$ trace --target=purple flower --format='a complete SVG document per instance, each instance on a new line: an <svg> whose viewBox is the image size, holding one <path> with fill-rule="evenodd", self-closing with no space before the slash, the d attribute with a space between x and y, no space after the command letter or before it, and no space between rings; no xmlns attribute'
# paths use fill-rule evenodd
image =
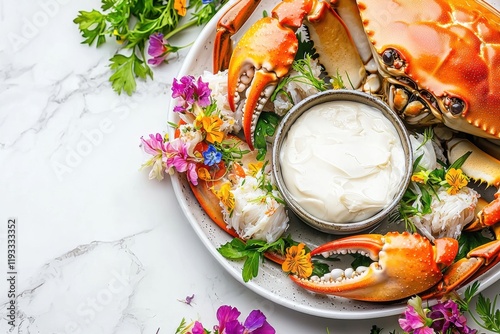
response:
<svg viewBox="0 0 500 334"><path fill-rule="evenodd" d="M249 315L244 323L245 330L246 328L245 333L264 334L274 334L275 332L274 328L268 323L265 316L261 311L257 310L253 310Z"/></svg>
<svg viewBox="0 0 500 334"><path fill-rule="evenodd" d="M222 158L222 153L216 150L215 146L210 144L208 148L203 154L204 160L204 164L208 166L212 166L220 162Z"/></svg>
<svg viewBox="0 0 500 334"><path fill-rule="evenodd" d="M444 302L439 302L435 305L431 307L431 311L428 316L433 320L431 327L437 331L441 331L442 333L446 333L450 330L454 332L467 334L472 333L476 333L476 330L473 330L466 325L467 319L460 311L457 304L453 300L448 300Z"/></svg>
<svg viewBox="0 0 500 334"><path fill-rule="evenodd" d="M211 91L207 83L203 82L199 77L197 83L195 83L195 78L192 76L184 76L178 81L175 77L172 86L172 97L177 99L177 106L173 107L175 112L186 112L192 104L197 103L201 107L206 107L210 105L210 95Z"/></svg>
<svg viewBox="0 0 500 334"><path fill-rule="evenodd" d="M196 321L191 331L192 334L204 334L205 332L205 330L203 326L200 322Z"/></svg>
<svg viewBox="0 0 500 334"><path fill-rule="evenodd" d="M401 327L405 332L412 332L412 330L414 334L431 334L435 333L433 329L428 327L426 320L430 320L428 318L424 319L420 315L413 306L409 305L406 310L403 317L398 320Z"/></svg>
<svg viewBox="0 0 500 334"><path fill-rule="evenodd" d="M168 55L173 52L177 52L179 48L170 45L167 40L162 37L164 37L162 33L153 33L149 38L148 54L154 58L148 59L148 64L154 65L158 65L164 62Z"/></svg>
<svg viewBox="0 0 500 334"><path fill-rule="evenodd" d="M217 312L216 316L219 322L219 325L214 327L220 333L226 333L228 332L224 332L228 323L230 323L230 327L232 327L235 325L231 322L237 321L237 320L240 314L241 314L238 309L227 305L221 305L217 311Z"/></svg>
<svg viewBox="0 0 500 334"><path fill-rule="evenodd" d="M229 306L221 306L217 312L217 318L219 321L219 326L215 326L214 329L218 331L218 333L225 334L275 334L274 328L268 323L264 314L258 310L253 310L245 320L244 324L241 324L238 320L240 313L237 308L233 308Z"/></svg>
<svg viewBox="0 0 500 334"><path fill-rule="evenodd" d="M198 177L196 167L196 160L194 157L190 157L188 153L188 145L184 142L178 138L166 144L166 164L168 169L174 168L179 172L186 172L188 180L194 185L198 185Z"/></svg>

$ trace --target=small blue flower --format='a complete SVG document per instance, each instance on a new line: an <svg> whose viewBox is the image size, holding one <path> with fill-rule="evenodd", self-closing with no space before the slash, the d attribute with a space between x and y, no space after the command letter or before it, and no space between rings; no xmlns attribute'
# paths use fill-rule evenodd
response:
<svg viewBox="0 0 500 334"><path fill-rule="evenodd" d="M213 2L213 0L202 0L202 4L205 5L209 4Z"/></svg>
<svg viewBox="0 0 500 334"><path fill-rule="evenodd" d="M208 166L212 166L220 162L222 158L222 153L216 150L215 146L213 145L209 145L208 149L204 152L203 153L204 160L204 164Z"/></svg>

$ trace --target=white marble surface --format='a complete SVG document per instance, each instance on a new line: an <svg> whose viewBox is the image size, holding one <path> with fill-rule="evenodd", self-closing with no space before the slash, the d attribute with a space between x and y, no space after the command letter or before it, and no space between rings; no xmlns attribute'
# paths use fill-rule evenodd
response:
<svg viewBox="0 0 500 334"><path fill-rule="evenodd" d="M139 136L165 131L171 84L186 54L182 52L167 65L155 70L155 81L139 82L137 92L131 97L114 93L109 84L108 60L115 51L113 43L97 49L80 44L81 38L73 19L79 10L90 10L99 6L99 1L36 0L2 1L0 5L0 266L0 332L27 333L157 333L173 333L182 319L199 320L208 328L215 324L215 312L220 305L228 304L239 308L245 317L252 309L261 309L279 333L326 333L326 327L333 333L368 333L374 322L388 331L397 328L397 317L350 321L319 318L297 312L273 303L253 293L226 273L202 245L179 208L168 178L161 182L149 181L147 171L138 171L146 157L139 147ZM17 303L16 328L11 328L7 322L7 221L13 217L17 219ZM176 40L180 44L191 41L197 34L196 30ZM500 282L484 291L491 298L500 291ZM179 301L194 294L192 306Z"/></svg>

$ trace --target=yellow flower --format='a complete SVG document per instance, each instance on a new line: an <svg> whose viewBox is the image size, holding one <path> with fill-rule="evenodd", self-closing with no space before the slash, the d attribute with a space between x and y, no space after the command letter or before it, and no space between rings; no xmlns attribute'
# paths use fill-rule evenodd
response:
<svg viewBox="0 0 500 334"><path fill-rule="evenodd" d="M178 14L181 16L185 16L187 11L186 4L186 0L175 0L174 5L174 9L177 10Z"/></svg>
<svg viewBox="0 0 500 334"><path fill-rule="evenodd" d="M287 248L286 253L286 258L282 265L282 270L288 273L295 274L302 278L306 278L311 276L313 268L312 263L310 257L310 253L306 253L305 246L302 242L298 245Z"/></svg>
<svg viewBox="0 0 500 334"><path fill-rule="evenodd" d="M257 173L261 170L263 166L263 162L259 161L260 162L251 163L250 162L248 166L250 173L250 175L254 177L255 177Z"/></svg>
<svg viewBox="0 0 500 334"><path fill-rule="evenodd" d="M234 195L231 191L231 183L227 182L223 184L222 185L219 190L217 190L213 188L211 188L212 191L225 206L229 212L233 212L235 205L235 199Z"/></svg>
<svg viewBox="0 0 500 334"><path fill-rule="evenodd" d="M215 143L216 142L221 143L224 138L224 132L220 131L220 126L223 125L223 121L217 116L211 116L209 117L203 117L202 120L202 126L206 133L206 140L211 143Z"/></svg>
<svg viewBox="0 0 500 334"><path fill-rule="evenodd" d="M450 168L447 172L445 176L445 179L450 186L447 190L448 194L455 195L462 188L466 186L468 182L468 177L464 174L463 173L461 169Z"/></svg>
<svg viewBox="0 0 500 334"><path fill-rule="evenodd" d="M426 184L429 178L430 171L419 171L421 172L414 173L411 177L411 181L423 184Z"/></svg>

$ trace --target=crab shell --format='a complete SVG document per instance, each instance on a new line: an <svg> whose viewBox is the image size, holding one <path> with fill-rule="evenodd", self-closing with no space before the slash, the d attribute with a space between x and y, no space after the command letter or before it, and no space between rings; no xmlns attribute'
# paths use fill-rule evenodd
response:
<svg viewBox="0 0 500 334"><path fill-rule="evenodd" d="M410 79L417 84L417 90L425 90L435 96L439 111L433 114L450 128L482 137L500 138L500 51L500 12L482 1L458 0L449 1L439 0L386 0L368 1L357 1L365 30L384 76L397 78L399 75ZM382 60L383 52L388 49L396 50L405 65L399 70L386 66ZM454 115L446 107L445 101L450 98L458 98L464 102L463 111Z"/></svg>

